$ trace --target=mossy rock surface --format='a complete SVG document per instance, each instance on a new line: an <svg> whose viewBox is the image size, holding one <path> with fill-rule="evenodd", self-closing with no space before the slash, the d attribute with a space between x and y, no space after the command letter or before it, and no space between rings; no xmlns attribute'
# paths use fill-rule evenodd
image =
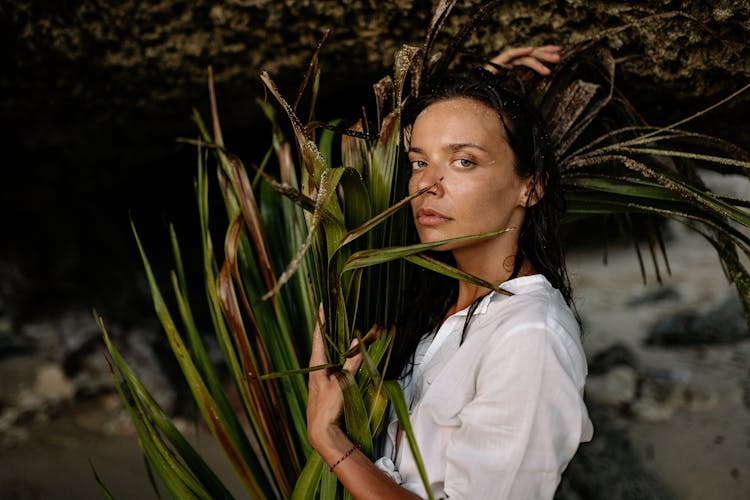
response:
<svg viewBox="0 0 750 500"><path fill-rule="evenodd" d="M196 132L190 118L192 106L207 115L206 67L213 66L227 144L248 162L258 161L268 143L268 126L254 100L266 97L258 76L261 70L269 71L289 98L293 98L315 47L326 29L332 29L321 55L320 118L355 118L372 99L371 84L390 72L394 54L400 43L421 44L433 3L426 0L357 0L281 1L275 0L112 2L72 0L60 2L0 2L0 128L0 144L5 154L5 177L0 189L0 210L10 219L8 244L0 252L0 262L12 262L0 277L13 277L10 296L23 297L41 281L55 300L83 276L96 281L99 271L81 270L80 263L110 262L103 267L124 268L118 256L125 254L137 268L127 221L129 211L145 231L152 222L154 234L163 234L165 220L194 220L191 186L195 156L191 148L174 144L177 137L193 137ZM555 43L566 45L647 15L677 11L689 16L644 23L608 39L620 62L616 83L655 124L666 124L723 97L750 81L750 50L746 42L750 28L749 0L588 2L582 0L526 2L511 0L498 3L497 9L468 42L468 49L491 55L507 45ZM730 106L706 116L695 126L748 147L750 140L745 122L750 92ZM444 29L455 34L477 2L459 2Z"/></svg>
<svg viewBox="0 0 750 500"><path fill-rule="evenodd" d="M333 30L321 56L325 81L337 88L354 78L373 81L389 71L396 48L402 43L419 44L433 6L425 0L401 1L288 1L257 0L216 3L200 1L112 2L15 2L2 8L5 66L0 85L15 92L3 93L2 104L5 109L23 105L13 101L16 91L70 98L95 105L104 102L131 107L156 108L172 101L196 98L203 91L207 65L213 65L218 84L248 97L259 92L258 73L264 69L290 83L298 81L324 29ZM609 42L622 56L621 82L626 90L674 95L676 99L717 96L750 77L750 50L746 42L750 28L750 4L747 0L591 2L579 0L557 1L542 0L533 6L521 1L501 2L468 44L470 48L492 54L506 45L554 43L568 44L632 20L659 13L680 12L688 16L646 23L612 37ZM449 18L444 32L453 34L466 23L467 15L477 2L460 2ZM25 101L28 106L40 105L33 98Z"/></svg>

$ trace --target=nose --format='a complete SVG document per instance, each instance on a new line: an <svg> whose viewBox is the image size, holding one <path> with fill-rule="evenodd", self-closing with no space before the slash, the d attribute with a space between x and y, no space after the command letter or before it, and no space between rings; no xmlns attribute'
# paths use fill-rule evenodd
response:
<svg viewBox="0 0 750 500"><path fill-rule="evenodd" d="M412 174L412 180L416 180L414 187L419 190L432 186L432 189L428 189L428 193L435 195L439 194L442 189L443 174L437 166L431 163Z"/></svg>

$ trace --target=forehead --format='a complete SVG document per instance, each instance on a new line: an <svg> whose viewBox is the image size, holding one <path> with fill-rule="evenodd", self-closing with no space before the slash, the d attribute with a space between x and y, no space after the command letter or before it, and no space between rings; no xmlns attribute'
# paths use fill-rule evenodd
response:
<svg viewBox="0 0 750 500"><path fill-rule="evenodd" d="M505 139L505 134L502 122L496 110L477 100L465 97L456 97L438 101L427 106L417 117L413 126L412 135L419 135L423 132L433 137L437 134L453 136L482 136L487 140Z"/></svg>
<svg viewBox="0 0 750 500"><path fill-rule="evenodd" d="M492 116L498 118L497 113L493 108L482 102L473 98L467 97L449 97L451 98L442 99L431 104L424 108L418 115L417 120L427 114L456 114L460 115L467 114L484 116L488 117Z"/></svg>

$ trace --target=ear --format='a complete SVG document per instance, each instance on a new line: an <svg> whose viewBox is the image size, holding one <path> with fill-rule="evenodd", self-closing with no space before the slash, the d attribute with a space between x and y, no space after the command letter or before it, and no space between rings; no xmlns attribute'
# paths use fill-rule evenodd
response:
<svg viewBox="0 0 750 500"><path fill-rule="evenodd" d="M534 206L544 195L544 190L541 182L537 182L533 174L523 181L524 185L518 202L520 206L527 208Z"/></svg>

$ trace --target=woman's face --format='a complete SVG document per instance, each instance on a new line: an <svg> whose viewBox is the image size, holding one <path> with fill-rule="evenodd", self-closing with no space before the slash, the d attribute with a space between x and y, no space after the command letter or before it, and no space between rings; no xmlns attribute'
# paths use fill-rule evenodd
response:
<svg viewBox="0 0 750 500"><path fill-rule="evenodd" d="M431 242L456 237L474 235L513 227L520 228L525 214L529 180L518 177L514 170L514 155L507 141L505 131L496 111L478 101L468 98L452 98L429 105L418 116L412 127L408 156L412 171L409 186L410 193L434 184L434 188L411 201L414 220L421 242ZM455 243L439 247L443 250L496 247L516 243L518 236L517 230L493 238Z"/></svg>

